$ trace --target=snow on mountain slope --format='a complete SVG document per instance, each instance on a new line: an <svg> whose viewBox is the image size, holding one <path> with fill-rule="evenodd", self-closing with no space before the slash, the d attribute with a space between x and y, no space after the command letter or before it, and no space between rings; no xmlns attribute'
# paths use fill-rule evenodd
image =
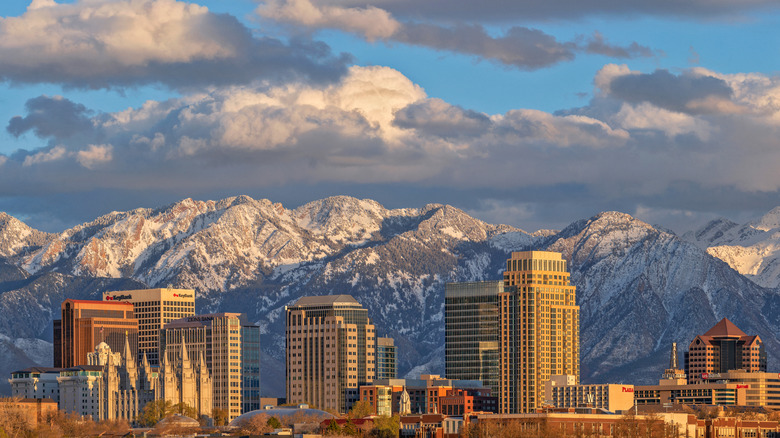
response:
<svg viewBox="0 0 780 438"><path fill-rule="evenodd" d="M696 232L686 233L683 237L688 240L707 250L709 254L722 260L734 269L761 286L773 288L780 286L780 207L777 207L760 218L742 225L722 219L712 221Z"/></svg>
<svg viewBox="0 0 780 438"><path fill-rule="evenodd" d="M583 381L602 381L630 376L638 382L651 382L661 371L655 367L667 355L670 342L685 344L723 317L728 317L748 333L758 333L765 341L773 367L780 356L780 299L775 291L759 287L699 247L623 213L609 212L575 222L560 232L542 231L531 234L510 226L486 224L448 205L430 204L421 208L387 209L375 201L340 196L318 200L291 210L277 203L242 196L213 201L185 200L160 209L142 209L112 213L49 238L41 246L27 245L23 251L10 249L14 242L0 247L11 255L4 266L6 284L0 279L0 315L20 315L19 319L0 316L0 333L12 339L47 339L44 335L64 296L82 296L82 291L121 290L121 283L105 283L102 275L153 287L171 285L196 289L198 312L241 311L263 328L263 393L283 394L283 321L284 307L305 295L349 293L366 307L380 334L393 336L399 348L399 370L402 375L418 369L442 374L440 353L444 342L444 284L449 281L500 280L509 252L533 249L560 250L569 261L581 308ZM737 232L735 226L723 221L702 234L701 241L766 231ZM44 345L24 341L20 345Z"/></svg>
<svg viewBox="0 0 780 438"><path fill-rule="evenodd" d="M780 354L780 342L774 329L780 322L780 317L765 311L764 307L776 297L775 293L757 286L696 246L623 213L607 212L585 221L576 222L553 237L547 249L562 252L571 263L573 284L577 286L578 301L581 307L581 358L584 378L602 381L599 377L627 364L641 367L667 354L672 341L686 347L695 334L703 333L723 317L727 317L747 332L760 334L770 352L771 367L777 367Z"/></svg>
<svg viewBox="0 0 780 438"><path fill-rule="evenodd" d="M3 212L0 212L0 257L5 258L10 258L34 249L40 246L53 237L47 233L32 229L22 222L15 218Z"/></svg>

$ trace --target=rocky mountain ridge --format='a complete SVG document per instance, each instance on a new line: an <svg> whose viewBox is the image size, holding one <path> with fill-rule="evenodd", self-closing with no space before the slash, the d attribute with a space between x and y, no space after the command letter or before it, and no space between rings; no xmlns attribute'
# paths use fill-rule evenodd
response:
<svg viewBox="0 0 780 438"><path fill-rule="evenodd" d="M780 357L780 317L778 295L774 289L760 287L695 245L620 212L607 212L573 223L561 231L529 233L511 226L486 224L451 206L432 204L419 208L387 209L375 201L343 197L326 198L289 210L280 204L242 196L215 201L196 201L187 199L163 208L111 213L61 233L1 239L0 252L7 261L0 273L0 304L8 303L0 318L0 334L12 342L19 339L47 341L45 324L16 317L20 310L36 308L48 325L75 282L96 281L78 292L82 297L98 297L103 290L122 290L113 282L129 281L155 287L170 285L198 290L197 311L241 311L263 327L263 393L280 395L283 391L283 308L302 295L348 293L365 305L380 334L394 337L400 350L400 373L443 372L444 282L453 281L499 280L509 252L541 248L561 252L569 261L581 311L583 381L653 381L662 370L672 341L685 346L695 334L702 333L723 317L728 317L745 331L762 335L774 367ZM28 278L50 276L55 295L36 297L21 285ZM9 226L0 224L0 236L15 235ZM3 281L3 271L26 279ZM23 333L10 327L27 327Z"/></svg>
<svg viewBox="0 0 780 438"><path fill-rule="evenodd" d="M747 223L741 224L722 218L711 221L699 230L684 234L683 238L692 242L713 256L722 260L734 269L762 287L776 288L780 286L780 207L777 207L761 217Z"/></svg>

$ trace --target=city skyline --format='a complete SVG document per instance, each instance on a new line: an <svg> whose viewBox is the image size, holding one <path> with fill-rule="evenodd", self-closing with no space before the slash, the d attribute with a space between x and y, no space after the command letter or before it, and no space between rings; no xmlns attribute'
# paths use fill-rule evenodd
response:
<svg viewBox="0 0 780 438"><path fill-rule="evenodd" d="M730 2L536 3L492 1L476 8L464 1L440 9L435 2L310 3L306 0L221 2L40 0L0 5L0 53L6 61L0 71L3 98L0 111L0 209L46 231L58 231L109 211L156 207L185 198L213 199L242 194L295 206L326 196L341 194L374 199L391 208L416 207L433 202L451 204L492 223L505 223L527 229L558 228L601 211L619 210L682 232L720 215L742 222L778 206L776 129L778 120L776 63L778 8L773 1Z"/></svg>

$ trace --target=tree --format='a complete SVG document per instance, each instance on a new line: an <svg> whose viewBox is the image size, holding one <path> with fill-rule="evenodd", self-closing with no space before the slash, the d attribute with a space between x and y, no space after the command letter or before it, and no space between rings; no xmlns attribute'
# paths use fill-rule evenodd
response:
<svg viewBox="0 0 780 438"><path fill-rule="evenodd" d="M269 426L273 429L277 429L282 427L281 423L277 418L272 416L268 419L267 424Z"/></svg>
<svg viewBox="0 0 780 438"><path fill-rule="evenodd" d="M375 419L372 431L372 436L379 438L393 438L398 436L400 428L400 418L397 414L391 417L383 416Z"/></svg>
<svg viewBox="0 0 780 438"><path fill-rule="evenodd" d="M223 426L227 425L228 415L228 411L218 408L214 408L212 411L212 417L214 421L214 426Z"/></svg>
<svg viewBox="0 0 780 438"><path fill-rule="evenodd" d="M0 399L0 437L11 437L24 436L30 433L30 426L22 411L22 408L18 404L19 399L9 398L4 399Z"/></svg>
<svg viewBox="0 0 780 438"><path fill-rule="evenodd" d="M270 418L265 414L256 414L247 419L243 420L238 426L240 428L241 434L256 435L260 435L274 431L269 425Z"/></svg>
<svg viewBox="0 0 780 438"><path fill-rule="evenodd" d="M340 435L341 433L341 427L340 427L335 419L331 419L327 427L323 432L323 435L330 436L336 435Z"/></svg>
<svg viewBox="0 0 780 438"><path fill-rule="evenodd" d="M343 426L342 431L343 434L349 436L360 436L361 432L360 429L350 420Z"/></svg>
<svg viewBox="0 0 780 438"><path fill-rule="evenodd" d="M187 404L182 402L175 405L174 408L175 412L194 419L197 419L198 415L198 411L191 406Z"/></svg>
<svg viewBox="0 0 780 438"><path fill-rule="evenodd" d="M374 412L372 407L367 401L361 400L354 403L350 411L348 412L347 417L351 419L355 419L364 418L368 416L373 415Z"/></svg>
<svg viewBox="0 0 780 438"><path fill-rule="evenodd" d="M172 402L160 399L147 403L142 410L139 416L138 421L140 424L146 427L152 427L158 423L162 419L177 412L177 409Z"/></svg>

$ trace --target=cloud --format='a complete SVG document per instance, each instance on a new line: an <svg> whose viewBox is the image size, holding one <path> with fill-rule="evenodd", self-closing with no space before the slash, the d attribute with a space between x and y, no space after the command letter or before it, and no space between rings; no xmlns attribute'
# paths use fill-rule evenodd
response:
<svg viewBox="0 0 780 438"><path fill-rule="evenodd" d="M349 8L342 8L334 6L318 7L308 0L295 0L283 1L273 0L261 5L258 10L264 18L270 18L280 22L299 23L305 26L315 28L336 28L364 35L370 42L380 38L389 38L402 26L387 11L372 6Z"/></svg>
<svg viewBox="0 0 780 438"><path fill-rule="evenodd" d="M397 206L411 206L401 201L451 202L494 218L501 211L531 212L553 217L574 202L578 214L592 214L605 209L637 210L637 206L689 211L722 210L733 204L763 205L780 195L780 154L776 140L780 134L777 103L778 78L752 73L729 75L697 69L662 79L683 90L679 100L647 94L659 84L654 74L634 71L625 66L606 65L594 79L601 92L585 107L555 113L519 108L500 114L483 114L427 95L422 88L397 71L386 67L352 67L338 82L327 84L295 82L277 86L235 86L212 89L113 113L94 113L72 102L65 106L73 111L47 111L47 126L61 126L57 118L88 117L90 125L64 136L49 135L35 124L25 132L38 133L45 146L8 155L0 173L0 198L70 199L61 209L76 209L73 199L96 191L121 193L128 203L144 198L139 194L153 190L156 199L185 196L202 197L246 193L304 202L319 196L342 193L393 200ZM741 112L691 110L690 103L712 96L745 109ZM637 90L615 92L613 86L623 78L636 79ZM507 210L479 201L485 198L508 203ZM38 111L37 101L27 105L26 120ZM45 108L55 98L44 98ZM723 93L723 83L732 91Z"/></svg>
<svg viewBox="0 0 780 438"><path fill-rule="evenodd" d="M256 37L233 16L209 12L204 6L172 0L78 0L71 4L61 4L50 1L35 1L22 16L0 18L0 79L14 83L52 83L81 88L105 88L160 83L174 88L245 83L255 80L294 80L333 81L344 73L349 58L344 55L335 57L324 43L296 40L286 43L269 37Z"/></svg>
<svg viewBox="0 0 780 438"><path fill-rule="evenodd" d="M27 167L39 164L47 163L62 160L67 154L66 149L62 146L56 146L54 147L45 149L31 155L26 156L22 164L23 166Z"/></svg>
<svg viewBox="0 0 780 438"><path fill-rule="evenodd" d="M18 137L31 130L39 137L47 137L66 138L83 131L89 130L92 126L86 107L59 96L49 97L45 95L28 100L25 106L28 114L24 117L16 116L10 120L6 129L11 134Z"/></svg>
<svg viewBox="0 0 780 438"><path fill-rule="evenodd" d="M626 2L618 2L610 0L593 0L589 1L563 0L545 2L530 0L491 0L476 2L469 0L450 0L444 6L441 2L410 0L375 0L370 3L375 7L383 9L398 17L413 19L442 20L454 21L463 20L476 20L503 23L524 20L573 19L588 16L618 15L623 16L650 15L702 18L724 17L731 18L744 14L752 10L772 9L778 7L774 0L749 0L741 2L735 2L728 0L641 0ZM328 6L335 5L346 8L365 6L365 0L322 0L317 3Z"/></svg>
<svg viewBox="0 0 780 438"><path fill-rule="evenodd" d="M780 78L754 73L722 74L698 67L686 70L677 75L673 74L666 70L657 70L652 73L643 73L632 71L625 65L607 64L597 74L594 82L601 97L607 97L634 104L646 103L670 111L694 115L713 114L751 114L780 122Z"/></svg>
<svg viewBox="0 0 780 438"><path fill-rule="evenodd" d="M631 74L614 77L607 85L607 91L610 95L627 102L634 103L648 102L658 107L678 112L695 113L734 111L732 106L719 105L718 102L730 102L734 90L723 80L712 76L696 74L692 72L686 72L680 75L674 75L666 70L657 70L649 74Z"/></svg>
<svg viewBox="0 0 780 438"><path fill-rule="evenodd" d="M626 47L622 47L614 45L608 43L600 32L595 32L590 40L586 40L584 46L584 51L588 53L604 55L609 57L618 58L652 57L656 55L653 50L646 46L642 46L635 42Z"/></svg>
<svg viewBox="0 0 780 438"><path fill-rule="evenodd" d="M492 123L487 115L470 110L466 110L457 106L451 105L440 99L432 98L413 103L396 112L393 122L396 126L406 129L413 129L424 134L446 138L469 137L477 137L487 132Z"/></svg>
<svg viewBox="0 0 780 438"><path fill-rule="evenodd" d="M598 31L590 38L581 37L578 42L559 42L555 37L540 30L521 26L510 27L502 36L492 36L481 24L466 24L462 22L444 25L433 22L398 21L386 10L375 7L343 7L332 5L315 4L310 0L271 0L259 6L256 11L261 17L309 29L336 29L356 34L370 41L380 40L390 43L395 42L473 56L511 67L527 70L534 70L574 59L577 53L587 53L604 55L616 58L655 57L653 50L634 42L626 47L610 45Z"/></svg>
<svg viewBox="0 0 780 438"><path fill-rule="evenodd" d="M111 162L112 158L113 146L109 145L89 145L87 149L76 152L76 160L83 166L88 169L92 169L103 163Z"/></svg>

